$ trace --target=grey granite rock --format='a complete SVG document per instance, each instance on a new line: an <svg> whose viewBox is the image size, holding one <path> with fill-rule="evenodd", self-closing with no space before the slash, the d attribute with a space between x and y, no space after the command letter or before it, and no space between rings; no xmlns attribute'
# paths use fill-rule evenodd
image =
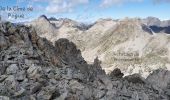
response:
<svg viewBox="0 0 170 100"><path fill-rule="evenodd" d="M13 24L7 23L0 23L0 36L8 42L2 42L0 43L3 47L8 46L5 50L0 48L0 100L124 100L164 100L169 100L169 71L159 70L154 72L146 79L142 78L139 74L123 77L123 73L119 69L115 69L110 76L106 75L100 66L101 62L98 58L95 59L93 64L88 64L83 58L80 51L73 42L66 39L60 39L56 41L54 45L46 39L44 39L38 36L37 35L33 28L20 25L13 26Z"/></svg>

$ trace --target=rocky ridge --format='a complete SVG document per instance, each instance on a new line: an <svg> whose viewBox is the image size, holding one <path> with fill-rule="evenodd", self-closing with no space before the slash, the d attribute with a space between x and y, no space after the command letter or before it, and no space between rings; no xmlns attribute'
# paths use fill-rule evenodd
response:
<svg viewBox="0 0 170 100"><path fill-rule="evenodd" d="M119 69L115 69L110 75L106 75L104 71L102 70L100 64L102 63L96 58L93 64L90 65L82 58L80 50L77 49L75 44L66 39L60 39L56 41L54 45L46 39L38 36L34 28L28 27L21 25L17 25L10 23L0 23L0 88L0 99L3 100L170 100L170 89L169 85L170 81L170 72L165 70L161 69L155 71L146 79L142 78L139 74L130 75L123 78L123 73Z"/></svg>
<svg viewBox="0 0 170 100"><path fill-rule="evenodd" d="M107 73L111 73L115 68L119 68L126 75L130 75L135 73L139 73L146 78L154 70L161 68L169 70L170 66L170 35L165 32L164 28L158 29L161 27L168 27L165 29L170 29L168 26L168 21L160 21L159 19L150 17L146 19L132 18L127 18L119 20L107 19L99 19L93 24L82 30L75 26L81 25L77 22L70 19L56 19L50 20L47 18L41 18L41 17L29 23L29 25L33 26L40 37L43 37L55 44L54 42L61 38L66 38L76 44L78 48L82 51L82 56L88 63L92 63L93 59L97 57L102 61L101 66ZM166 24L160 24L164 22ZM152 26L156 24L158 26Z"/></svg>

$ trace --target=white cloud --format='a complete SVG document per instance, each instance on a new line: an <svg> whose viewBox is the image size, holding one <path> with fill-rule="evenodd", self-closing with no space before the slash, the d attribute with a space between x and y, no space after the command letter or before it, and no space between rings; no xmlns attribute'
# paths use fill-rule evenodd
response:
<svg viewBox="0 0 170 100"><path fill-rule="evenodd" d="M46 11L49 13L53 13L66 12L70 12L70 10L71 10L73 5L70 3L64 0L52 0L52 1L48 3L50 4L46 7Z"/></svg>
<svg viewBox="0 0 170 100"><path fill-rule="evenodd" d="M84 4L88 4L90 0L31 0L29 1L30 5L34 5L35 3L39 3L39 7L38 8L41 8L41 11L42 9L48 13L54 14L56 13L71 12L73 11L76 6ZM45 3L48 5L44 6L41 6L41 3ZM35 8L37 9L37 7Z"/></svg>
<svg viewBox="0 0 170 100"><path fill-rule="evenodd" d="M90 1L88 0L48 0L48 4L50 4L46 7L46 11L49 13L56 13L69 12L73 11L73 8L78 5L85 4L86 4Z"/></svg>
<svg viewBox="0 0 170 100"><path fill-rule="evenodd" d="M100 7L109 7L113 5L121 5L128 2L140 2L144 0L102 0L102 4L101 2Z"/></svg>

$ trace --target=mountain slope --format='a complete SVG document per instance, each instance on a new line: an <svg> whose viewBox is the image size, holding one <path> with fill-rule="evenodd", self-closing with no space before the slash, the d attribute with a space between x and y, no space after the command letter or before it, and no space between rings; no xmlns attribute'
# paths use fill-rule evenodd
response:
<svg viewBox="0 0 170 100"><path fill-rule="evenodd" d="M76 44L78 48L82 51L82 55L88 63L92 63L91 61L97 57L102 61L102 66L108 74L115 68L119 68L127 75L135 73L140 73L142 76L147 77L149 73L156 69L160 68L169 69L170 61L170 51L169 47L170 43L170 36L165 33L164 29L156 33L154 29L149 25L158 25L160 28L161 23L165 23L156 18L140 19L136 18L132 19L127 18L120 20L104 19L100 19L93 24L83 30L77 28L78 22L68 19L60 19L56 20L48 21L48 23L44 24L46 26L53 25L54 35L49 35L52 33L44 32L39 28L34 25L34 20L32 25L36 30L38 34L40 31L45 35L38 35L44 37L53 42L61 38L66 38ZM52 30L49 27L48 30ZM57 28L54 26L58 26Z"/></svg>

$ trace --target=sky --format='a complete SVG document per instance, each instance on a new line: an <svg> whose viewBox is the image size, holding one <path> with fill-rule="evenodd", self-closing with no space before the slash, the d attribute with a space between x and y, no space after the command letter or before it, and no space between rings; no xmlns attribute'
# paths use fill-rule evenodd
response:
<svg viewBox="0 0 170 100"><path fill-rule="evenodd" d="M29 21L35 19L41 15L46 15L47 17L64 18L68 18L79 21L84 22L89 22L98 20L100 18L104 18L121 19L127 17L133 18L138 17L143 18L150 17L148 16L156 17L162 20L166 20L170 19L170 0L0 0L0 11L1 19L12 21L16 21L20 22L25 21ZM7 7L13 9L9 11L9 8L7 11ZM27 10L21 10L22 9L26 8L25 9ZM18 10L19 7L20 10Z"/></svg>

